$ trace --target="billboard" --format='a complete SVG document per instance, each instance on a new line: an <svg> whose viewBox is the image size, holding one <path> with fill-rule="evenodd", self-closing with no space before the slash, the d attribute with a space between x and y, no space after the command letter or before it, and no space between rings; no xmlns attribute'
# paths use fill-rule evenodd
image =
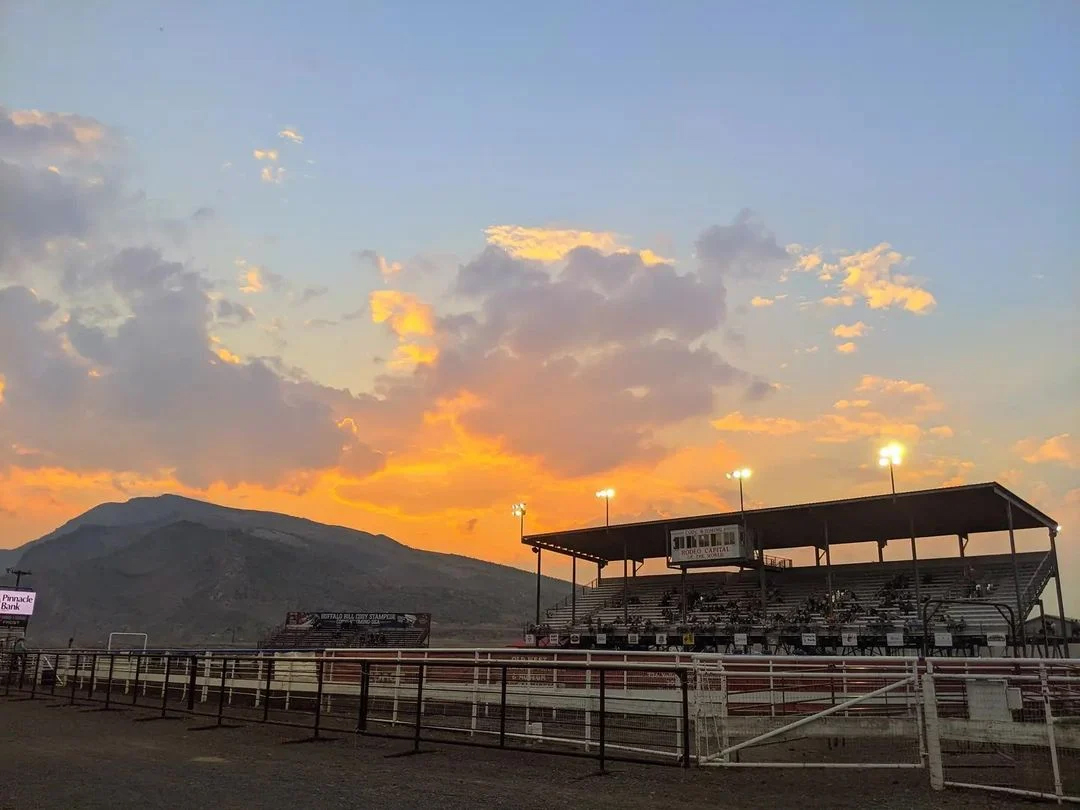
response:
<svg viewBox="0 0 1080 810"><path fill-rule="evenodd" d="M340 629L344 630L365 628L378 629L404 629L418 627L430 627L431 615L427 613L382 613L360 612L288 612L286 618L285 627L292 629Z"/></svg>
<svg viewBox="0 0 1080 810"><path fill-rule="evenodd" d="M751 556L742 527L737 525L716 526L671 530L669 540L669 556L672 564L699 564L738 560Z"/></svg>
<svg viewBox="0 0 1080 810"><path fill-rule="evenodd" d="M28 617L33 615L36 593L32 591L0 590L0 615L12 615Z"/></svg>

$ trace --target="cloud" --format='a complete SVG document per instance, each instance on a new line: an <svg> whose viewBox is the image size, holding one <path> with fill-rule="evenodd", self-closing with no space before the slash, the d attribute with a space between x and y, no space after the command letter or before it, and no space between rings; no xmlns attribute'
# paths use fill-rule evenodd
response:
<svg viewBox="0 0 1080 810"><path fill-rule="evenodd" d="M6 378L2 375L0 375L0 405L2 405L4 401L4 396L6 388Z"/></svg>
<svg viewBox="0 0 1080 810"><path fill-rule="evenodd" d="M234 321L238 323L246 323L254 320L255 315L253 310L248 306L234 302L224 298L216 300L215 311L215 316L220 321Z"/></svg>
<svg viewBox="0 0 1080 810"><path fill-rule="evenodd" d="M907 276L896 273L893 270L909 260L891 247L888 243L881 243L872 249L839 258L839 267L844 276L841 285L846 294L854 294L862 297L871 309L882 309L897 306L917 314L924 314L932 310L936 304L934 296Z"/></svg>
<svg viewBox="0 0 1080 810"><path fill-rule="evenodd" d="M278 136L281 138L286 139L296 144L302 144L304 141L304 137L294 129L286 128L279 131Z"/></svg>
<svg viewBox="0 0 1080 810"><path fill-rule="evenodd" d="M1021 440L1014 445L1014 450L1027 464L1041 464L1045 463L1060 464L1070 468L1077 468L1080 464L1080 442L1067 433L1062 433L1042 440L1032 437Z"/></svg>
<svg viewBox="0 0 1080 810"><path fill-rule="evenodd" d="M754 296L750 302L752 307L761 308L773 306L775 301L773 298L769 298L758 296Z"/></svg>
<svg viewBox="0 0 1080 810"><path fill-rule="evenodd" d="M398 337L429 336L434 335L434 318L431 306L419 300L415 295L397 290L375 290L369 294L369 304L373 322L377 324L387 323Z"/></svg>
<svg viewBox="0 0 1080 810"><path fill-rule="evenodd" d="M325 295L328 293L328 287L324 286L310 286L303 289L296 301L296 306L302 306L310 301Z"/></svg>
<svg viewBox="0 0 1080 810"><path fill-rule="evenodd" d="M723 226L715 225L705 230L695 242L695 252L704 279L761 277L772 274L778 275L789 260L788 252L778 244L775 237L754 212L744 209L736 216L731 225Z"/></svg>
<svg viewBox="0 0 1080 810"><path fill-rule="evenodd" d="M835 349L838 353L845 354L849 354L857 352L858 348L854 342L846 342L836 346Z"/></svg>
<svg viewBox="0 0 1080 810"><path fill-rule="evenodd" d="M51 164L58 172L63 166L82 167L114 156L123 150L123 140L112 130L93 118L68 113L48 112L35 109L25 110L12 110L0 104L0 153L7 159L45 168Z"/></svg>
<svg viewBox="0 0 1080 810"><path fill-rule="evenodd" d="M947 425L941 425L930 428L929 433L933 436L939 438L949 438L953 437L954 433L953 429Z"/></svg>
<svg viewBox="0 0 1080 810"><path fill-rule="evenodd" d="M619 236L611 232L531 227L516 225L494 225L484 229L488 244L502 248L513 258L549 263L563 261L577 248L590 248L603 254L634 254L647 266L667 264L671 261L648 249L636 251L621 244Z"/></svg>
<svg viewBox="0 0 1080 810"><path fill-rule="evenodd" d="M870 329L868 325L861 321L859 321L854 324L848 325L841 324L833 328L832 335L839 338L846 339L864 336Z"/></svg>
<svg viewBox="0 0 1080 810"><path fill-rule="evenodd" d="M838 296L827 296L821 299L820 303L828 307L850 307L854 305L855 300L854 296L845 294Z"/></svg>
<svg viewBox="0 0 1080 810"><path fill-rule="evenodd" d="M274 184L280 184L283 182L286 170L280 167L275 169L271 167L267 166L262 168L260 175L260 179L264 182Z"/></svg>
<svg viewBox="0 0 1080 810"><path fill-rule="evenodd" d="M370 249L364 249L366 250L354 251L353 256L356 261L362 263L370 263L379 273L384 282L388 282L402 271L403 266L400 262L392 261L388 261L385 257Z"/></svg>
<svg viewBox="0 0 1080 810"><path fill-rule="evenodd" d="M276 149L253 149L253 157L257 160L264 160L272 162L276 162L278 160L279 154Z"/></svg>
<svg viewBox="0 0 1080 810"><path fill-rule="evenodd" d="M839 399L834 404L834 408L838 409L859 408L866 408L871 404L869 399L864 399L850 400L846 399Z"/></svg>
<svg viewBox="0 0 1080 810"><path fill-rule="evenodd" d="M267 289L276 290L282 287L284 280L282 276L253 264L248 263L245 259L235 259L235 263L241 270L239 281L239 291L246 294L260 293Z"/></svg>
<svg viewBox="0 0 1080 810"><path fill-rule="evenodd" d="M863 375L855 389L858 393L875 393L908 409L915 413L924 413L940 411L943 406L928 384L900 379L886 378L874 375Z"/></svg>
<svg viewBox="0 0 1080 810"><path fill-rule="evenodd" d="M330 319L318 318L313 319L309 319L304 322L304 327L308 329L320 329L338 325L338 321Z"/></svg>
<svg viewBox="0 0 1080 810"><path fill-rule="evenodd" d="M726 432L762 434L773 436L785 436L803 432L808 429L806 423L795 419L780 417L748 417L743 415L741 411L735 411L711 422L715 429Z"/></svg>

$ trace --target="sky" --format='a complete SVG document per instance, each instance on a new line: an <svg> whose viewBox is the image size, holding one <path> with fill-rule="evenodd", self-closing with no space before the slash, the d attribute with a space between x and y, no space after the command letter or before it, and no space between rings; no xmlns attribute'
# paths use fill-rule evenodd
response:
<svg viewBox="0 0 1080 810"><path fill-rule="evenodd" d="M0 2L0 548L25 543L99 502L172 491L239 507L273 509L389 535L409 545L531 567L509 505L527 501L527 532L602 523L596 489L613 487L612 521L730 510L739 500L725 472L749 466L748 507L887 492L876 454L889 441L904 444L898 489L998 480L1060 521L1067 604L1080 612L1080 481L1077 225L1080 7L1073 3L552 3L528 8L489 3L32 3ZM975 538L972 552L1006 550L1003 537ZM1023 534L1020 549L1047 548L1046 533ZM874 559L870 545L846 550L840 559Z"/></svg>

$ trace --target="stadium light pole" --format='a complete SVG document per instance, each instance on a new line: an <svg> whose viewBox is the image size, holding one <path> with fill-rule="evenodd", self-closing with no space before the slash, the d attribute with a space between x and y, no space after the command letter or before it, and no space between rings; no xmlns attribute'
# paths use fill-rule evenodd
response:
<svg viewBox="0 0 1080 810"><path fill-rule="evenodd" d="M729 480L733 479L738 481L739 487L741 519L745 530L746 522L744 500L744 490L743 481L752 476L752 471L747 468L743 468L727 473L726 476Z"/></svg>
<svg viewBox="0 0 1080 810"><path fill-rule="evenodd" d="M879 466L885 467L889 467L890 477L891 491L894 501L896 497L896 493L894 467L900 464L902 459L904 450L902 446L894 442L880 449L879 454Z"/></svg>
<svg viewBox="0 0 1080 810"><path fill-rule="evenodd" d="M744 496L744 480L752 476L752 471L745 467L727 473L726 477L730 480L737 480L739 485L740 505L740 515L744 533L747 533L747 526ZM759 544L759 583L763 622L767 615L767 586L765 576L765 558L763 544Z"/></svg>
<svg viewBox="0 0 1080 810"><path fill-rule="evenodd" d="M533 551L537 556L537 574L536 595L535 626L539 629L540 619L541 597L541 555L539 547L533 546ZM519 502L512 505L512 514L519 519L519 542L523 542L524 530L524 519L527 511L526 502Z"/></svg>
<svg viewBox="0 0 1080 810"><path fill-rule="evenodd" d="M605 504L605 529L606 541L610 533L610 502L615 494L615 490L609 487L598 491L595 494L598 499L604 500ZM628 568L627 563L628 553L626 537L626 533L624 531L624 546L623 550L624 554L623 591L624 622L628 627L628 604L627 600L628 582Z"/></svg>

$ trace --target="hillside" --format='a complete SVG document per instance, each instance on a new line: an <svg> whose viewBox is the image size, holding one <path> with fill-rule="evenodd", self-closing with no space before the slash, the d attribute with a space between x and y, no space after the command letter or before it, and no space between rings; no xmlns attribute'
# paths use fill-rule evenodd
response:
<svg viewBox="0 0 1080 810"><path fill-rule="evenodd" d="M437 645L465 639L481 643L504 643L515 638L535 608L535 577L524 571L460 556L414 550L386 537L274 513L232 509L174 495L100 505L17 551L10 560L34 572L31 582L39 594L30 634L34 643L65 644L70 636L85 645L103 643L110 631L147 631L153 644L236 642L250 644L282 620L287 610L342 610L431 612L434 622L433 641ZM546 605L570 593L566 582L545 577L541 597Z"/></svg>

